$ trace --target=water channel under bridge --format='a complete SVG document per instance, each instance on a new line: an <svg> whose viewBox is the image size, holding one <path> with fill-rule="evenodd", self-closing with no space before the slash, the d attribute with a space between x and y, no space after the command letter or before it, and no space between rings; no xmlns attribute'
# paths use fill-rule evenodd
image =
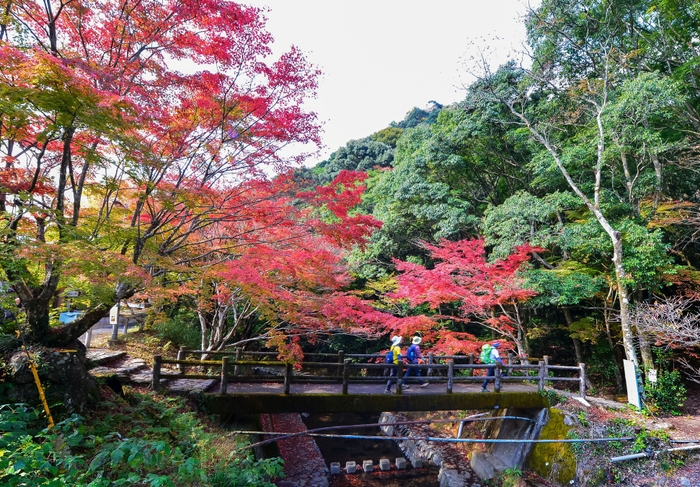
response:
<svg viewBox="0 0 700 487"><path fill-rule="evenodd" d="M568 381L577 386L581 397L585 397L585 365L571 366L551 365L546 357L539 359L507 360L503 368L494 367L488 387L491 392L480 392L488 365L474 363L474 358L469 356L429 356L425 364L409 366L421 371L422 377L405 377L408 366L401 363L397 365L381 363L383 356L359 354L309 354L299 368L275 360L276 352L207 352L181 349L176 360L155 356L153 371L153 389L170 388L175 384L189 381L208 380L211 384L203 398L207 411L214 415L296 412L317 412L321 413L450 410L515 408L522 409L548 407L544 386L557 381ZM390 394L383 393L388 377L380 375L393 367L400 381L394 383ZM209 353L208 360L190 359ZM403 379L408 387L400 386Z"/></svg>

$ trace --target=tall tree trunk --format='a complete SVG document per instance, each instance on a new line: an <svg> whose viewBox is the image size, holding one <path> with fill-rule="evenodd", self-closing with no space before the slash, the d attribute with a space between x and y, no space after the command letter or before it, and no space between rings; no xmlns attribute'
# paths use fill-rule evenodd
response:
<svg viewBox="0 0 700 487"><path fill-rule="evenodd" d="M575 353L577 363L584 363L580 339L572 337ZM562 307L562 311L564 315L567 325L567 329L570 330L573 322L570 311L569 307L564 306L566 307Z"/></svg>
<svg viewBox="0 0 700 487"><path fill-rule="evenodd" d="M616 358L614 362L615 367L613 369L615 377L617 391L624 391L625 388L622 377L622 372L619 365L622 363L623 357L618 347L617 347L610 328L610 316L613 310L612 308L608 306L608 302L614 301L609 298L614 295L614 291L611 285L608 295L608 298L604 301L603 318L604 316L605 333L607 341Z"/></svg>
<svg viewBox="0 0 700 487"><path fill-rule="evenodd" d="M622 238L620 232L610 229L609 233L613 243L614 252L613 255L613 262L615 269L616 283L619 300L621 329L623 337L623 344L626 358L638 366L639 364L634 346L634 334L630 320L629 309L629 297L627 287L625 283L626 279L626 275L622 260Z"/></svg>
<svg viewBox="0 0 700 487"><path fill-rule="evenodd" d="M576 364L585 363L582 350L582 343L578 338L572 337L573 344L576 358ZM562 309L568 329L570 330L573 322L570 311L569 307L564 306ZM593 386L588 376L586 376L586 387L590 390Z"/></svg>
<svg viewBox="0 0 700 487"><path fill-rule="evenodd" d="M545 148L552 158L570 187L586 206L610 238L614 249L612 261L614 266L617 290L619 298L621 327L623 342L626 358L638 366L638 362L634 347L635 337L631 326L629 314L629 299L626 284L626 274L623 263L623 244L621 234L613 228L608 220L601 210L600 202L605 143L605 132L603 124L602 114L607 102L607 79L605 79L605 87L603 91L603 99L599 102L591 102L595 108L598 133L597 140L597 158L594 170L594 184L593 199L589 198L584 192L568 171L566 165L562 160L558 151L543 132L539 131L524 114L516 110L512 102L506 102L512 113L522 121L536 140Z"/></svg>

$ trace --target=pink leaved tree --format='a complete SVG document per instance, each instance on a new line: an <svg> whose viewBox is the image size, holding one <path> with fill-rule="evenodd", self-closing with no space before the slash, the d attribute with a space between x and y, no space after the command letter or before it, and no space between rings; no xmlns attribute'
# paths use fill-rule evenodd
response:
<svg viewBox="0 0 700 487"><path fill-rule="evenodd" d="M484 327L512 342L520 356L525 354L525 328L519 305L537 293L526 288L524 280L519 273L528 262L532 252L538 250L528 245L517 247L509 257L492 263L488 262L483 239L452 241L443 240L437 245L422 243L435 263L432 269L412 262L395 261L399 274L397 291L390 295L394 298L407 300L412 306L427 305L437 313L432 318L436 320L450 320L462 322L476 321ZM475 352L478 346L469 335L443 330L431 332L436 335L437 348L452 352L461 351L467 353ZM441 305L456 304L459 313L455 316L446 316L441 313Z"/></svg>

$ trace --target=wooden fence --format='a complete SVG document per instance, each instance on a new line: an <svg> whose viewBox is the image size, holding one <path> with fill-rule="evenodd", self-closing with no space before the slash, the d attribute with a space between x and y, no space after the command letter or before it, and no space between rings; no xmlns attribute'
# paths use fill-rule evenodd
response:
<svg viewBox="0 0 700 487"><path fill-rule="evenodd" d="M176 359L163 358L159 355L154 357L152 388L156 391L160 386L161 379L220 379L220 394L226 394L228 383L259 383L282 382L284 386L284 394L289 394L291 383L333 383L342 384L342 394L348 394L349 383L385 383L389 378L381 375L367 375L369 371L391 368L397 368L396 394L402 394L402 380L412 384L423 380L432 383L446 383L446 393L452 393L454 383L482 382L487 378L483 375L474 376L474 371L487 370L494 365L475 364L474 355L437 356L431 353L427 355L427 363L409 366L401 362L397 365L384 363L385 354L346 354L341 350L337 354L319 353L306 355L305 359L318 359L301 362L301 371L295 371L291 363L269 360L260 360L260 358L276 358L278 352L250 352L239 349L233 351L215 352L180 348ZM585 398L585 364L581 363L577 366L549 365L549 357L520 359L510 356L504 362L503 368L495 367L493 377L488 378L494 382L494 390L500 391L502 382L537 382L539 392L544 390L545 384L552 381L578 382L580 397ZM422 377L405 377L405 371L409 367L425 371ZM250 373L253 367L266 369L276 375L257 376ZM190 360L187 356L220 356L221 360ZM167 372L161 369L164 364L177 365L177 372ZM557 375L566 372L576 375L572 377ZM310 372L315 369L323 369L321 374ZM212 369L220 369L219 373L213 373Z"/></svg>

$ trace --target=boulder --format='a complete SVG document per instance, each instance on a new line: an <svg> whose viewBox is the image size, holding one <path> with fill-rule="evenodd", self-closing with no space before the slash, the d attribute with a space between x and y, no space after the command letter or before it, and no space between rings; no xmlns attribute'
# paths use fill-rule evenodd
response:
<svg viewBox="0 0 700 487"><path fill-rule="evenodd" d="M96 381L87 373L86 364L85 347L78 341L72 346L65 348L53 348L38 346L30 346L25 350L21 349L7 352L4 358L9 370L9 375L5 378L6 386L3 402L12 403L25 403L37 408L43 408L36 383L30 365L30 357L37 366L40 383L55 420L65 414L82 413L90 398L96 398L99 392Z"/></svg>

